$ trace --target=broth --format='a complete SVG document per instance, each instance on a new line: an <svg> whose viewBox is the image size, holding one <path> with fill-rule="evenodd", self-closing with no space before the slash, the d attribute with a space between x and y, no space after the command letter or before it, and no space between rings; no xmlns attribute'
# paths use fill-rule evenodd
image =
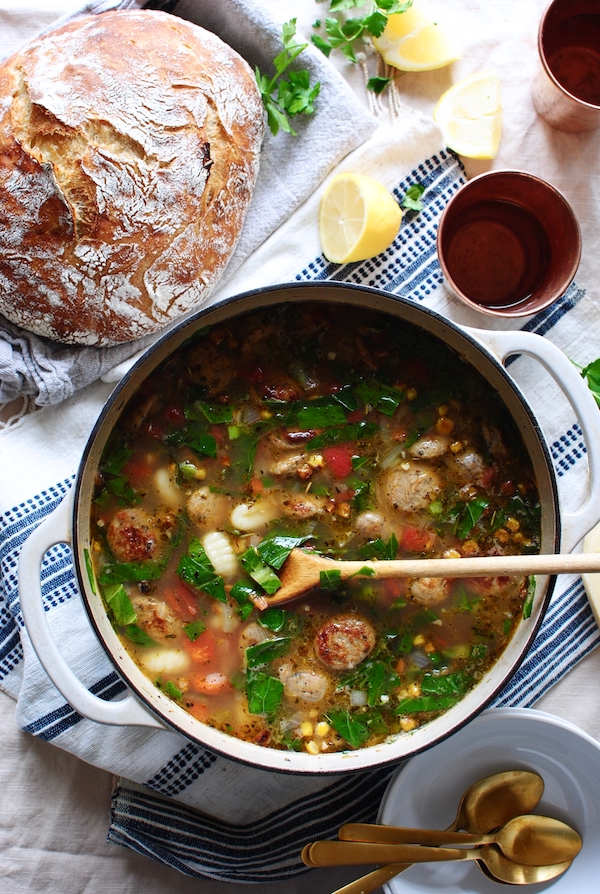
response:
<svg viewBox="0 0 600 894"><path fill-rule="evenodd" d="M93 509L93 563L109 616L131 656L160 689L198 719L226 733L267 747L321 753L369 746L406 733L450 708L478 682L503 651L522 617L529 615L532 582L525 578L371 580L366 573L342 583L333 575L323 577L318 588L284 609L268 605L278 585L277 572L294 545L347 559L539 553L539 500L533 469L517 428L497 394L474 369L440 341L394 317L358 308L302 303L261 310L197 333L150 375L122 413L102 457Z"/></svg>

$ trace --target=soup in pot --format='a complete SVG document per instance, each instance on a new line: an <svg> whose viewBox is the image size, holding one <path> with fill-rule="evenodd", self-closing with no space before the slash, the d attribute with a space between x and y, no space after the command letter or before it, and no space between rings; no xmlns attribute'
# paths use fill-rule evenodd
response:
<svg viewBox="0 0 600 894"><path fill-rule="evenodd" d="M472 366L436 338L392 316L358 308L302 303L260 310L199 331L151 374L123 411L100 462L93 510L91 563L112 622L133 659L156 686L197 719L228 734L266 747L318 753L367 747L407 733L456 704L492 666L531 607L533 581L525 577L371 580L367 570L342 583L334 573L322 574L318 587L283 608L268 604L279 585L278 574L294 546L334 557L369 561L400 557L455 557L539 552L539 498L532 466L516 426L498 395Z"/></svg>

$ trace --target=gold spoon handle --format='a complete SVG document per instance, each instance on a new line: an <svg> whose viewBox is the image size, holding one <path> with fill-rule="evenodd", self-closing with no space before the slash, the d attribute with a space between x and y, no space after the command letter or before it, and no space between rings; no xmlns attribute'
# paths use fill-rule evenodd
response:
<svg viewBox="0 0 600 894"><path fill-rule="evenodd" d="M341 827L338 833L338 839L348 841L377 842L381 843L424 845L437 846L451 844L469 844L474 846L490 842L494 839L494 834L485 834L477 835L466 832L458 832L451 830L431 830L361 823L347 823Z"/></svg>
<svg viewBox="0 0 600 894"><path fill-rule="evenodd" d="M414 864L392 863L378 868L351 882L334 891L333 894L371 894L384 884Z"/></svg>
<svg viewBox="0 0 600 894"><path fill-rule="evenodd" d="M480 849L461 849L362 842L332 841L325 840L312 843L303 850L302 857L306 865L323 867L327 866L373 864L399 862L408 863L459 861L480 859L484 856Z"/></svg>

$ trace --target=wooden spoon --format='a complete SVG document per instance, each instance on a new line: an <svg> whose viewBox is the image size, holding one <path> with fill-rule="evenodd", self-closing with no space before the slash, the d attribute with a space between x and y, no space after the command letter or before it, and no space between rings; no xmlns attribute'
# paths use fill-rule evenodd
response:
<svg viewBox="0 0 600 894"><path fill-rule="evenodd" d="M440 577L444 578L504 576L515 574L525 575L594 572L600 571L600 553L590 554L568 554L485 556L466 558L403 559L371 561L347 561L331 559L296 547L291 552L279 573L281 586L273 595L266 597L269 606L285 604L294 600L320 585L322 572L338 572L341 581L357 576L380 579L389 578L409 578Z"/></svg>

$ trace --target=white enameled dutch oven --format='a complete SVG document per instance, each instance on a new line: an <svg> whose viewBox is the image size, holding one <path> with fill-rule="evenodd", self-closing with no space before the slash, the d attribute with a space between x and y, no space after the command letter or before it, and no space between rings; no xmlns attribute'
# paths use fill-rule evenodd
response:
<svg viewBox="0 0 600 894"><path fill-rule="evenodd" d="M438 718L391 741L362 750L314 755L266 748L228 736L198 721L157 689L130 658L109 622L100 594L91 585L84 558L90 547L90 509L99 457L124 406L154 368L173 352L200 327L222 323L245 312L286 302L318 301L336 305L342 315L346 305L356 305L385 312L418 326L451 347L482 374L503 399L524 438L537 475L542 508L542 553L570 552L600 519L600 414L583 379L562 352L545 338L522 331L491 331L462 328L428 310L378 290L341 284L306 283L278 286L241 295L219 305L199 311L176 326L141 357L118 384L102 412L87 443L73 492L30 537L23 547L19 569L21 603L28 632L37 655L52 681L72 706L83 715L100 723L174 729L193 741L233 759L270 769L301 773L335 773L357 770L402 760L448 737L480 712L509 680L526 654L542 620L554 586L554 577L538 575L532 615L520 625L500 660L462 700ZM71 543L81 596L94 632L130 691L124 698L109 702L96 697L82 685L60 654L50 632L43 608L40 583L40 563L48 548L62 542ZM589 488L585 504L573 513L560 513L556 482L550 455L534 413L502 363L515 353L532 356L551 374L571 405L585 437L589 467Z"/></svg>

